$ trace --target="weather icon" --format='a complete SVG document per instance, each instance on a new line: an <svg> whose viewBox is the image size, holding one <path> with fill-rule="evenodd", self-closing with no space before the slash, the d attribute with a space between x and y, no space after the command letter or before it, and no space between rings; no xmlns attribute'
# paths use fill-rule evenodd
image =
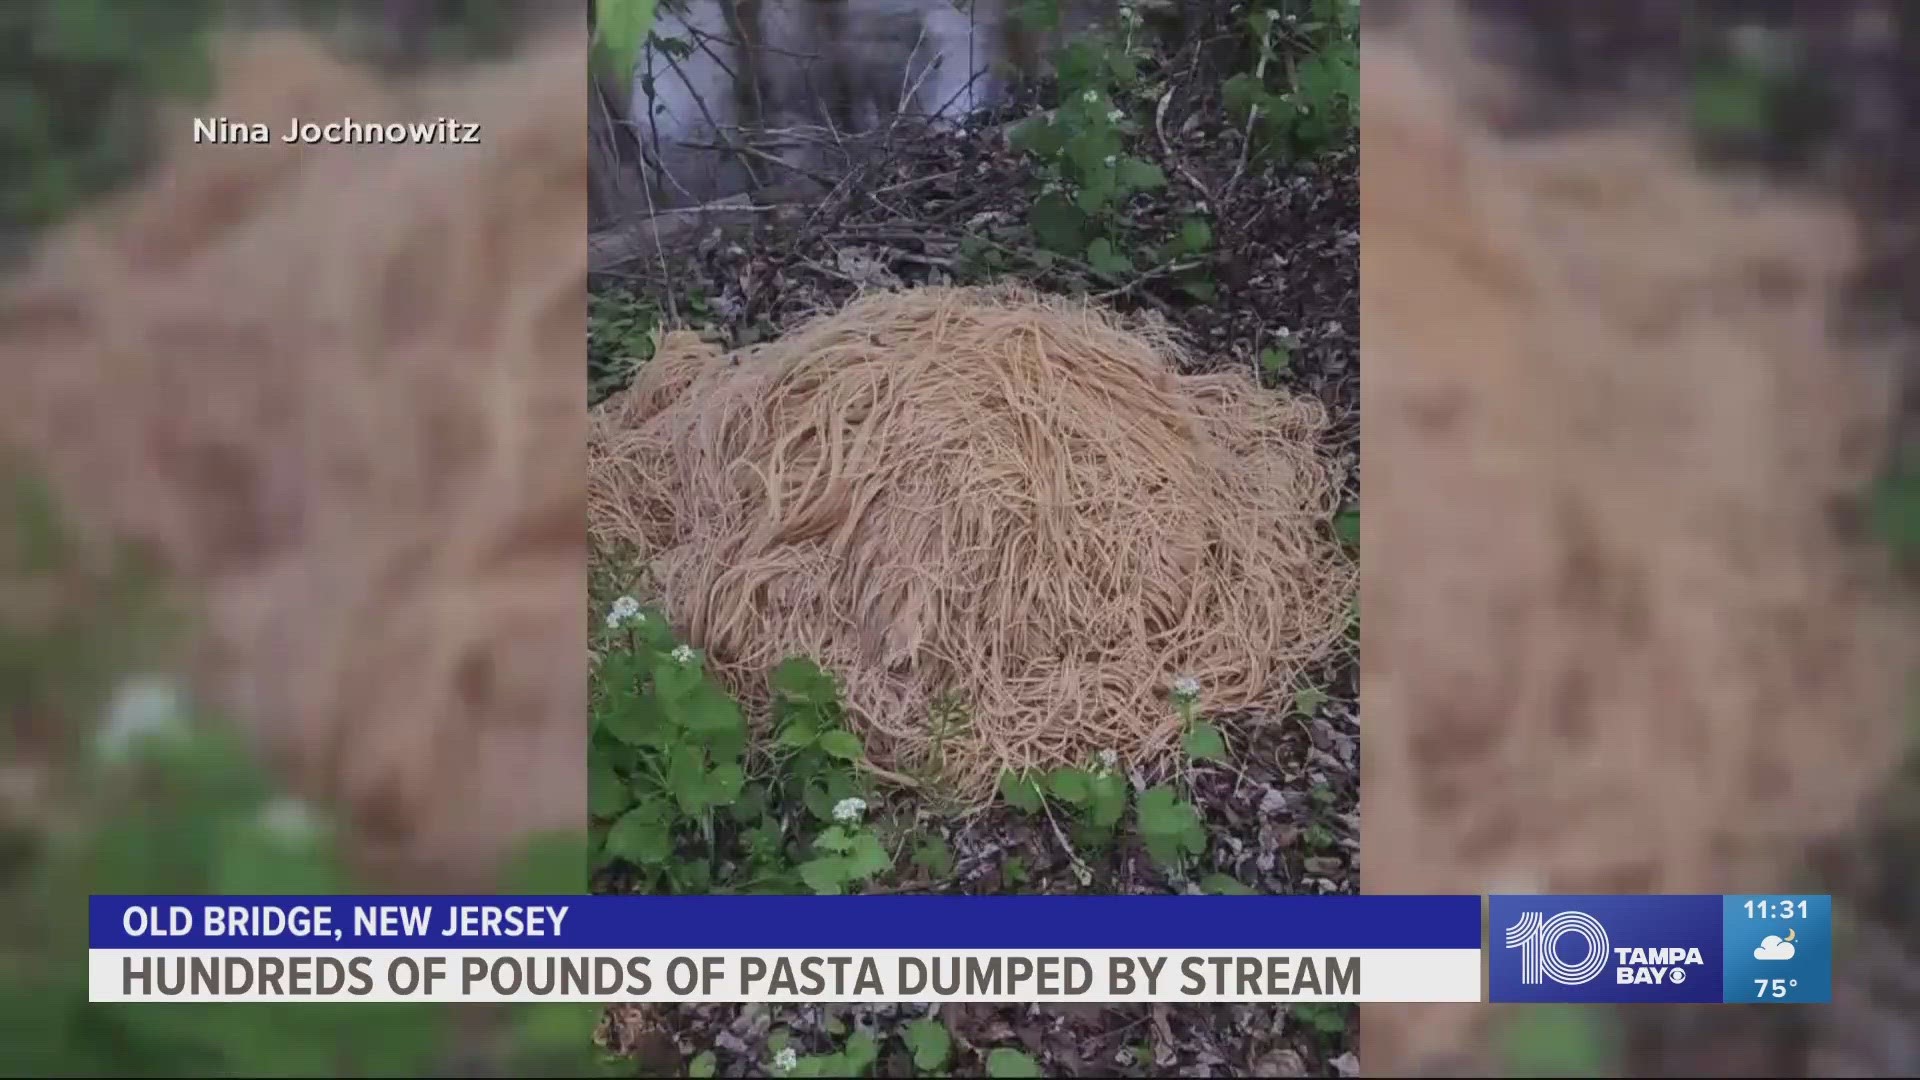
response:
<svg viewBox="0 0 1920 1080"><path fill-rule="evenodd" d="M1798 931L1790 929L1788 934L1784 939L1776 935L1767 935L1753 953L1756 960L1790 960L1796 955L1796 947L1793 942Z"/></svg>

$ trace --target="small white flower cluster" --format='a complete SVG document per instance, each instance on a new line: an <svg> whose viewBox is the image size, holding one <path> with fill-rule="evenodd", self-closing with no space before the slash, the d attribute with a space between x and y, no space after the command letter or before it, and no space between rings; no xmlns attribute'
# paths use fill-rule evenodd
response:
<svg viewBox="0 0 1920 1080"><path fill-rule="evenodd" d="M1117 123L1124 119L1125 115L1123 110L1117 108L1109 111L1106 115L1109 122Z"/></svg>
<svg viewBox="0 0 1920 1080"><path fill-rule="evenodd" d="M324 821L305 803L291 799L280 799L263 808L256 819L257 826L264 832L285 843L302 844L310 842L323 832Z"/></svg>
<svg viewBox="0 0 1920 1080"><path fill-rule="evenodd" d="M1118 12L1119 17L1125 24L1132 25L1139 21L1139 15L1132 6L1123 4L1119 7Z"/></svg>
<svg viewBox="0 0 1920 1080"><path fill-rule="evenodd" d="M792 1072L798 1066L798 1054L792 1047L781 1049L774 1057L772 1067L775 1072L782 1075Z"/></svg>
<svg viewBox="0 0 1920 1080"><path fill-rule="evenodd" d="M131 680L116 691L104 722L96 734L96 750L102 758L112 763L124 763L131 759L138 745L152 738L169 738L186 732L184 700L176 685L166 679L155 677L142 677Z"/></svg>
<svg viewBox="0 0 1920 1080"><path fill-rule="evenodd" d="M683 644L676 647L670 654L673 660L682 665L688 665L694 662L697 654L690 646Z"/></svg>
<svg viewBox="0 0 1920 1080"><path fill-rule="evenodd" d="M844 823L852 823L858 821L867 809L867 803L862 799L855 797L849 797L838 802L834 807L832 813L835 820Z"/></svg>
<svg viewBox="0 0 1920 1080"><path fill-rule="evenodd" d="M1101 771L1110 773L1118 768L1119 756L1114 749L1102 749L1098 755Z"/></svg>
<svg viewBox="0 0 1920 1080"><path fill-rule="evenodd" d="M1088 104L1095 104L1099 102L1100 96L1097 91L1090 89L1083 93L1082 100Z"/></svg>
<svg viewBox="0 0 1920 1080"><path fill-rule="evenodd" d="M644 623L646 617L642 611L639 602L632 597L623 595L614 601L606 618L606 624L609 629L617 630L627 623Z"/></svg>
<svg viewBox="0 0 1920 1080"><path fill-rule="evenodd" d="M1104 160L1104 164L1108 167L1111 168L1116 166L1118 160L1117 155L1113 155L1109 154Z"/></svg>
<svg viewBox="0 0 1920 1080"><path fill-rule="evenodd" d="M1182 704L1191 704L1199 699L1201 690L1198 680L1189 676L1184 676L1175 680L1172 685L1172 694L1175 700Z"/></svg>

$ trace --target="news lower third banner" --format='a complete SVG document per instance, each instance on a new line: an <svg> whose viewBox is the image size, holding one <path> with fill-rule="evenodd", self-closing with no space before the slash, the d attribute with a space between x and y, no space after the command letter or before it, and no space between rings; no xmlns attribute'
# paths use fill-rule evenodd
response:
<svg viewBox="0 0 1920 1080"><path fill-rule="evenodd" d="M863 897L719 896L687 897L233 897L95 896L90 901L90 985L92 1001L229 1001L906 1002L1205 1002L1822 1003L1830 1001L1833 929L1830 897L1809 895L1495 896L1479 896Z"/></svg>
<svg viewBox="0 0 1920 1080"><path fill-rule="evenodd" d="M90 899L90 1001L657 1002L1474 1002L1482 1000L1482 898L1475 896L812 897L386 896L235 897L96 896Z"/></svg>

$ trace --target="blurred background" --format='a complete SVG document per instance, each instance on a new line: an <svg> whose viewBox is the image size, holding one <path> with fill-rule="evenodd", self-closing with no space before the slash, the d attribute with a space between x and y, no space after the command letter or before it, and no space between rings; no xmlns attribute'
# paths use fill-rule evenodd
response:
<svg viewBox="0 0 1920 1080"><path fill-rule="evenodd" d="M1910 1075L1920 1063L1920 798L1913 705L1914 400L1916 121L1920 121L1920 9L1900 2L1372 1L1363 24L1363 343L1367 398L1363 690L1371 717L1364 749L1364 887L1371 891L1832 892L1838 937L1833 1004L1789 1009L1366 1007L1362 1063L1374 1075Z"/></svg>
<svg viewBox="0 0 1920 1080"><path fill-rule="evenodd" d="M1 1075L252 1076L594 1075L606 1069L589 1040L601 1010L567 1005L510 1009L88 1006L82 965L88 892L583 891L585 652L580 298L585 286L584 3L450 0L141 3L137 0L25 0L0 6L0 367L9 391L0 413L0 955ZM200 114L261 121L459 117L484 124L484 147L191 147L187 119Z"/></svg>

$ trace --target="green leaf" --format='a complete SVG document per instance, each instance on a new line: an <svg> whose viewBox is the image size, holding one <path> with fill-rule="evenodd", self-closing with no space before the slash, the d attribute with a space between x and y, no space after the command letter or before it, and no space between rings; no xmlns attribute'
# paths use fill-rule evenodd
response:
<svg viewBox="0 0 1920 1080"><path fill-rule="evenodd" d="M1156 190L1165 186L1166 182L1165 174L1157 165L1136 157L1129 156L1122 159L1118 166L1118 179L1123 190L1133 191Z"/></svg>
<svg viewBox="0 0 1920 1080"><path fill-rule="evenodd" d="M605 848L607 854L643 866L657 865L665 861L673 851L669 828L650 807L642 806L628 812L616 821L608 833Z"/></svg>
<svg viewBox="0 0 1920 1080"><path fill-rule="evenodd" d="M1058 122L1048 123L1048 115L1038 114L1020 123L1009 134L1010 145L1016 150L1048 160L1058 155L1066 143L1066 134Z"/></svg>
<svg viewBox="0 0 1920 1080"><path fill-rule="evenodd" d="M951 1050L951 1034L943 1023L936 1020L923 1018L909 1023L904 1031L904 1040L913 1057L914 1066L924 1072L930 1072L943 1068L947 1063Z"/></svg>
<svg viewBox="0 0 1920 1080"><path fill-rule="evenodd" d="M1223 734L1216 726L1206 723L1195 723L1186 735L1183 743L1186 754L1193 760L1223 760L1226 756L1226 744Z"/></svg>
<svg viewBox="0 0 1920 1080"><path fill-rule="evenodd" d="M707 1080L717 1075L717 1061L715 1053L711 1050L706 1050L697 1055L688 1064L688 1076L693 1080Z"/></svg>
<svg viewBox="0 0 1920 1080"><path fill-rule="evenodd" d="M864 751L860 741L853 733L840 729L836 729L821 735L818 741L819 748L833 757L849 761L859 760L863 755Z"/></svg>
<svg viewBox="0 0 1920 1080"><path fill-rule="evenodd" d="M863 879L870 878L890 868L893 861L875 834L870 830L863 830L855 836L852 848L847 857L846 873L850 879Z"/></svg>
<svg viewBox="0 0 1920 1080"><path fill-rule="evenodd" d="M1260 355L1261 369L1268 374L1276 376L1284 372L1290 367L1291 361L1290 349L1284 345L1276 345L1263 348Z"/></svg>
<svg viewBox="0 0 1920 1080"><path fill-rule="evenodd" d="M631 793L612 766L596 753L590 756L588 795L590 815L596 818L614 818L625 811L631 801Z"/></svg>
<svg viewBox="0 0 1920 1080"><path fill-rule="evenodd" d="M704 751L695 746L680 746L674 751L668 767L667 778L669 789L683 812L690 816L700 815L707 807L706 760Z"/></svg>
<svg viewBox="0 0 1920 1080"><path fill-rule="evenodd" d="M846 859L838 856L827 856L804 862L798 869L804 883L819 895L837 895L843 893L848 876Z"/></svg>
<svg viewBox="0 0 1920 1080"><path fill-rule="evenodd" d="M707 801L711 806L726 806L732 804L740 795L745 785L745 777L743 769L737 763L727 762L718 765L708 774L707 781L708 786Z"/></svg>
<svg viewBox="0 0 1920 1080"><path fill-rule="evenodd" d="M795 656L784 660L776 669L771 679L772 686L779 695L789 701L800 704L823 705L837 702L837 689L831 677L824 672L811 659Z"/></svg>
<svg viewBox="0 0 1920 1080"><path fill-rule="evenodd" d="M704 676L698 659L685 663L675 660L670 654L655 661L652 673L656 692L664 704L677 704L692 696L704 682Z"/></svg>
<svg viewBox="0 0 1920 1080"><path fill-rule="evenodd" d="M873 1035L866 1031L860 1031L849 1037L840 1054L844 1069L837 1074L844 1076L860 1076L873 1065L878 1055L878 1045Z"/></svg>
<svg viewBox="0 0 1920 1080"><path fill-rule="evenodd" d="M1087 252L1087 263L1099 273L1112 277L1124 275L1134 269L1131 261L1122 253L1116 251L1111 241L1104 237L1094 240L1089 246Z"/></svg>
<svg viewBox="0 0 1920 1080"><path fill-rule="evenodd" d="M942 837L934 836L921 840L912 857L912 864L927 871L929 875L938 878L944 877L951 873L953 866L953 855L947 842Z"/></svg>
<svg viewBox="0 0 1920 1080"><path fill-rule="evenodd" d="M1029 222L1036 240L1044 247L1059 254L1077 257L1085 248L1085 232L1088 216L1061 194L1051 193L1040 197L1029 212Z"/></svg>
<svg viewBox="0 0 1920 1080"><path fill-rule="evenodd" d="M986 1069L988 1076L1000 1080L1031 1080L1042 1076L1036 1059L1021 1051L1002 1047L993 1049L987 1056Z"/></svg>
<svg viewBox="0 0 1920 1080"><path fill-rule="evenodd" d="M1136 816L1141 832L1148 837L1178 838L1197 824L1198 818L1191 805L1180 800L1172 788L1163 785L1148 790L1141 795L1136 808Z"/></svg>
<svg viewBox="0 0 1920 1080"><path fill-rule="evenodd" d="M796 719L791 721L782 728L778 740L778 745L791 749L803 749L814 744L819 737L819 729L813 722L803 719Z"/></svg>
<svg viewBox="0 0 1920 1080"><path fill-rule="evenodd" d="M1054 795L1070 805L1079 806L1086 802L1091 795L1089 774L1083 770L1075 768L1059 768L1050 775L1049 785Z"/></svg>
<svg viewBox="0 0 1920 1080"><path fill-rule="evenodd" d="M1213 873L1202 878L1199 884L1206 892L1217 895L1255 895L1255 891L1231 876L1221 873Z"/></svg>
<svg viewBox="0 0 1920 1080"><path fill-rule="evenodd" d="M1296 692L1294 696L1294 708L1297 713L1305 716L1312 717L1329 700L1329 696L1323 691L1316 687L1309 686Z"/></svg>
<svg viewBox="0 0 1920 1080"><path fill-rule="evenodd" d="M1206 251L1212 244L1212 232L1209 224L1204 218L1190 217L1183 221L1179 237L1180 244L1185 253L1196 254Z"/></svg>
<svg viewBox="0 0 1920 1080"><path fill-rule="evenodd" d="M999 783L999 789L1002 796L1009 804L1025 813L1031 814L1040 810L1042 803L1042 794L1038 785L1029 772L1009 772L1002 773Z"/></svg>
<svg viewBox="0 0 1920 1080"><path fill-rule="evenodd" d="M1089 781L1089 823L1100 828L1110 828L1119 822L1124 814L1127 802L1127 789L1125 779L1117 773L1095 774Z"/></svg>

